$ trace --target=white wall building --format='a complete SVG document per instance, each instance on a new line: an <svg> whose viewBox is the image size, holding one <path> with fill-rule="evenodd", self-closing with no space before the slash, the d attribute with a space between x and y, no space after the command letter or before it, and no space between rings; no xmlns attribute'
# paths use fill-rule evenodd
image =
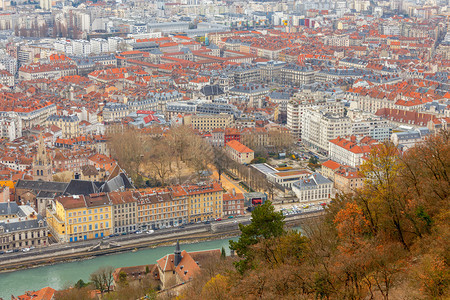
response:
<svg viewBox="0 0 450 300"><path fill-rule="evenodd" d="M354 168L360 166L364 162L363 157L368 155L371 152L373 144L374 145L379 143L377 141L366 136L361 139L357 140L355 136L353 136L349 139L340 137L330 140L329 145L329 155L330 159L343 165L354 167Z"/></svg>
<svg viewBox="0 0 450 300"><path fill-rule="evenodd" d="M326 153L329 149L329 140L336 138L339 136L346 136L351 134L351 123L349 118L343 116L343 114L326 112L318 108L313 108L305 111L303 119L303 129L301 134L302 142L306 145Z"/></svg>
<svg viewBox="0 0 450 300"><path fill-rule="evenodd" d="M1 113L0 114L0 134L1 138L7 138L11 141L16 139L22 137L22 121L18 114L14 112L3 112Z"/></svg>
<svg viewBox="0 0 450 300"><path fill-rule="evenodd" d="M94 38L90 40L91 48L91 53L98 54L102 53L109 52L109 44L107 40L105 39L98 38Z"/></svg>
<svg viewBox="0 0 450 300"><path fill-rule="evenodd" d="M108 48L110 52L116 52L118 48L118 45L124 41L124 39L120 37L109 37L108 40Z"/></svg>
<svg viewBox="0 0 450 300"><path fill-rule="evenodd" d="M63 52L67 55L73 55L73 48L72 43L65 40L59 40L61 41L56 41L54 44L55 50Z"/></svg>
<svg viewBox="0 0 450 300"><path fill-rule="evenodd" d="M287 126L291 133L295 138L301 138L302 131L304 119L304 114L306 110L315 107L320 107L323 111L338 113L342 114L344 111L344 107L340 103L334 102L316 102L311 99L309 100L292 100L288 102L287 107Z"/></svg>
<svg viewBox="0 0 450 300"><path fill-rule="evenodd" d="M73 40L72 42L73 50L73 54L76 55L86 56L90 54L91 52L91 45L89 41L85 40Z"/></svg>
<svg viewBox="0 0 450 300"><path fill-rule="evenodd" d="M403 150L406 150L416 145L416 143L422 142L430 133L429 129L427 128L419 128L415 130L411 130L403 132L397 132L392 134L391 138L391 142L395 145L403 148Z"/></svg>
<svg viewBox="0 0 450 300"><path fill-rule="evenodd" d="M0 69L6 70L13 75L16 74L17 70L17 59L14 58L6 54L1 54L0 57Z"/></svg>
<svg viewBox="0 0 450 300"><path fill-rule="evenodd" d="M315 172L310 176L297 182L292 185L292 189L301 203L305 203L324 202L332 197L333 189L333 182L323 176L319 173Z"/></svg>

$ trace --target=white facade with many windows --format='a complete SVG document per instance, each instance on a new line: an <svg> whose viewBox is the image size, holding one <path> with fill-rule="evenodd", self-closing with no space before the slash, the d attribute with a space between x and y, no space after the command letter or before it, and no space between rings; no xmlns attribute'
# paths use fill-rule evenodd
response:
<svg viewBox="0 0 450 300"><path fill-rule="evenodd" d="M331 198L333 191L333 182L325 177L318 173L313 173L312 175L293 184L292 190L296 195L299 201L305 203L310 203L322 201L322 202Z"/></svg>
<svg viewBox="0 0 450 300"><path fill-rule="evenodd" d="M305 110L303 120L303 129L301 135L302 140L304 144L323 152L328 152L329 144L329 140L333 139L339 136L345 136L351 134L351 121L346 117L339 113L330 113L318 108L314 108Z"/></svg>

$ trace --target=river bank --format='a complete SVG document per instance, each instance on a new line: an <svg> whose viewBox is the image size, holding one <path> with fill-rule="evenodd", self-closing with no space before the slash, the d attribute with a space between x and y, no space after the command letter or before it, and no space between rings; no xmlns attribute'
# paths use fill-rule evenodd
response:
<svg viewBox="0 0 450 300"><path fill-rule="evenodd" d="M212 226L198 226L186 229L182 231L173 231L160 232L154 235L143 234L127 240L97 240L84 243L60 245L58 248L52 248L36 249L32 252L24 253L20 253L15 256L3 256L0 262L0 274L10 272L65 262L70 262L84 260L103 255L108 255L126 252L136 249L164 247L163 246L175 244L177 238L182 243L193 243L234 237L239 235L238 223L230 222L217 223ZM322 212L292 216L286 219L286 225L290 227L297 226L305 219L315 218L320 216ZM245 220L244 224L249 222Z"/></svg>
<svg viewBox="0 0 450 300"><path fill-rule="evenodd" d="M72 285L80 279L85 281L89 281L89 275L95 271L100 267L111 266L115 268L133 266L147 264L153 264L157 260L169 253L173 253L176 238L171 237L164 241L152 242L145 245L143 244L138 247L131 246L118 252L118 249L114 249L114 252L94 255L90 252L88 256L80 257L65 258L61 261L46 262L31 264L27 264L19 269L10 269L6 272L0 273L0 298L9 299L11 295L19 295L30 290L38 290L44 287L49 286L58 290L66 288ZM215 233L211 232L201 236L187 236L180 238L181 244L181 248L189 252L224 248L228 255L230 254L229 245L229 240L237 240L239 230L229 231L225 232L219 232ZM300 230L297 226L302 223L302 218L289 218L286 225L295 229ZM230 228L225 223L223 228ZM318 216L313 214L307 218ZM135 248L139 249L136 251L131 251Z"/></svg>
<svg viewBox="0 0 450 300"><path fill-rule="evenodd" d="M0 274L10 272L32 268L57 264L63 262L73 262L90 259L98 256L118 254L132 251L136 249L155 248L174 245L177 239L182 243L187 243L189 244L235 237L239 235L239 231L237 230L218 233L207 232L205 233L194 233L189 236L182 235L177 237L160 238L153 240L137 239L125 245L116 247L87 251L83 249L72 253L50 253L42 255L36 252L36 256L30 257L26 260L22 261L13 260L15 261L10 263L3 261L1 263ZM64 252L73 251L70 249L68 250L64 250Z"/></svg>
<svg viewBox="0 0 450 300"><path fill-rule="evenodd" d="M58 290L71 286L81 279L87 282L91 273L104 266L111 266L115 268L149 264L153 264L159 259L169 253L173 253L175 244L171 244L154 248L142 248L135 252L129 251L91 257L87 259L79 259L68 262L62 262L38 266L0 274L0 298L10 299L11 295L19 295L31 290L38 290L44 287L49 286ZM235 241L238 237L227 237L227 238L189 243L185 242L181 243L181 248L189 252L224 248L229 255L230 252L228 247L230 238Z"/></svg>

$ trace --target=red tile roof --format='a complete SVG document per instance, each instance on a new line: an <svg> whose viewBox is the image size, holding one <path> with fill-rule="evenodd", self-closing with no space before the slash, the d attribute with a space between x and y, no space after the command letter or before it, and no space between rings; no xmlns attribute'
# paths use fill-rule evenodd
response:
<svg viewBox="0 0 450 300"><path fill-rule="evenodd" d="M251 153L255 152L246 146L242 144L236 140L232 140L228 142L227 143L226 145L232 148L236 151L242 153Z"/></svg>

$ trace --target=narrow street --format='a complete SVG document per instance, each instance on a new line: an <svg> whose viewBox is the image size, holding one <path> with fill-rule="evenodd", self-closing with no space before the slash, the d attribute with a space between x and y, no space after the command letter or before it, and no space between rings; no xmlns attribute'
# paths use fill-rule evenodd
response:
<svg viewBox="0 0 450 300"><path fill-rule="evenodd" d="M221 182L223 187L230 193L232 192L233 188L235 189L236 193L244 193L248 192L246 191L241 187L239 186L238 182L231 179L225 174L223 173L221 176ZM220 179L219 178L217 171L214 171L212 175L212 178L216 180Z"/></svg>

